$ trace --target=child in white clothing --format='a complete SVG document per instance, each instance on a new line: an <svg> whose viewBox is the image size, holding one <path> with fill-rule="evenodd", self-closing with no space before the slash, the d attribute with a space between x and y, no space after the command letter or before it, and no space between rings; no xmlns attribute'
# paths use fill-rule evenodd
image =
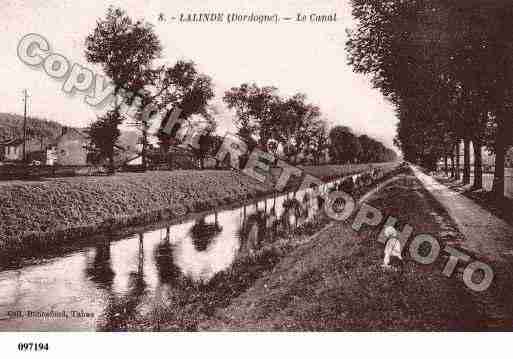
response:
<svg viewBox="0 0 513 359"><path fill-rule="evenodd" d="M383 267L390 268L390 261L392 257L397 257L402 262L401 248L401 244L399 238L398 232L396 231L394 227L388 226L384 232L385 237L387 240L385 247L384 254L384 260Z"/></svg>

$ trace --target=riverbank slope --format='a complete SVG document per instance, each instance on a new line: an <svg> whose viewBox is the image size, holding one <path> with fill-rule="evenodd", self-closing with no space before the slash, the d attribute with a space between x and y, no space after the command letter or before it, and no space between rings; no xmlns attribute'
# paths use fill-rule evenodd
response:
<svg viewBox="0 0 513 359"><path fill-rule="evenodd" d="M249 198L255 198L269 193L273 190L248 177L232 171L157 171L144 173L119 173L113 176L64 178L38 181L19 181L3 182L0 186L0 261L15 252L31 252L35 255L40 251L69 240L130 226L152 223L161 220L178 220L188 213L204 211L235 202L241 202Z"/></svg>
<svg viewBox="0 0 513 359"><path fill-rule="evenodd" d="M275 192L272 186L263 184L246 175L236 171L206 170L183 170L179 171L151 171L144 173L119 173L113 176L60 178L35 181L12 181L0 182L0 264L5 265L22 257L37 257L41 254L55 249L68 242L73 243L80 239L98 234L111 233L120 229L154 223L161 221L180 221L188 214L206 211L233 204L242 204L248 200L262 198ZM379 167L385 172L392 170L397 164L384 164L366 165L328 166L309 167L307 172L318 171L318 177L324 180L341 177L367 171Z"/></svg>
<svg viewBox="0 0 513 359"><path fill-rule="evenodd" d="M481 303L494 304L484 300L493 290L483 293L473 292L464 285L459 270L449 279L441 273L449 257L441 255L433 265L421 265L412 260L407 250L403 253L405 260L402 270L391 271L381 268L384 246L376 240L381 227L371 228L367 226L357 233L351 228L352 218L346 222L335 224L321 233L312 241L296 249L286 256L270 271L257 280L252 287L236 298L227 307L218 309L212 319L199 325L201 330L328 330L477 330L500 324L509 323L505 318L493 319L488 316ZM430 234L437 238L442 248L447 244L457 247L464 239L447 213L426 191L412 173L407 172L385 186L368 199L367 203L399 219L400 228L407 223L415 229L411 238L417 234Z"/></svg>

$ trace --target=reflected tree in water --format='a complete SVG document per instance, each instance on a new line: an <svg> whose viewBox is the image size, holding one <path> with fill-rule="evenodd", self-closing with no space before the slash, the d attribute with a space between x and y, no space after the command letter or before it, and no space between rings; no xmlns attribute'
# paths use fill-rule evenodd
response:
<svg viewBox="0 0 513 359"><path fill-rule="evenodd" d="M144 237L143 233L139 233L139 246L137 255L138 259L137 271L131 271L129 275L128 290L127 294L128 295L130 302L132 298L139 298L143 295L147 285L144 279Z"/></svg>
<svg viewBox="0 0 513 359"><path fill-rule="evenodd" d="M263 246L265 236L267 235L267 222L268 214L264 211L257 211L247 216L243 216L242 219L241 227L238 232L241 243L241 253L248 255L252 255Z"/></svg>
<svg viewBox="0 0 513 359"><path fill-rule="evenodd" d="M283 204L284 212L281 219L286 229L290 231L296 227L298 223L298 219L302 217L303 212L301 202L294 197L292 198L287 198Z"/></svg>
<svg viewBox="0 0 513 359"><path fill-rule="evenodd" d="M180 269L176 265L174 261L173 254L173 247L171 243L170 233L170 229L171 228L167 227L165 236L158 244L155 249L154 256L158 274L160 284L170 284L174 282L179 278L180 274Z"/></svg>
<svg viewBox="0 0 513 359"><path fill-rule="evenodd" d="M206 217L202 217L195 222L190 231L191 238L196 249L201 252L206 250L214 238L221 233L222 229L218 222L218 216L217 211L214 215L214 223L206 223Z"/></svg>
<svg viewBox="0 0 513 359"><path fill-rule="evenodd" d="M147 284L144 278L144 236L142 232L138 236L137 269L129 273L126 293L122 295L115 294L110 288L108 299L108 303L103 314L104 320L100 329L109 331L116 330L128 330L128 323L136 318L137 309L146 293Z"/></svg>
<svg viewBox="0 0 513 359"><path fill-rule="evenodd" d="M92 260L87 263L85 271L88 278L99 287L111 291L115 273L112 268L110 246L110 240L106 238L106 240L98 243L95 247L95 251Z"/></svg>

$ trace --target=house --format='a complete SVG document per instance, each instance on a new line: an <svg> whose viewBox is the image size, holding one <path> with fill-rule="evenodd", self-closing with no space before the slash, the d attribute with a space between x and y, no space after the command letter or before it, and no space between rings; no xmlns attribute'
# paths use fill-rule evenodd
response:
<svg viewBox="0 0 513 359"><path fill-rule="evenodd" d="M50 165L73 166L82 166L87 164L87 149L88 139L83 133L75 129L64 127L62 129L62 133L47 150L47 164Z"/></svg>
<svg viewBox="0 0 513 359"><path fill-rule="evenodd" d="M23 160L23 139L9 139L11 140L0 141L0 161L19 161Z"/></svg>
<svg viewBox="0 0 513 359"><path fill-rule="evenodd" d="M55 146L50 146L46 151L46 163L44 164L51 166L55 165L57 162L58 157L57 154L57 147Z"/></svg>

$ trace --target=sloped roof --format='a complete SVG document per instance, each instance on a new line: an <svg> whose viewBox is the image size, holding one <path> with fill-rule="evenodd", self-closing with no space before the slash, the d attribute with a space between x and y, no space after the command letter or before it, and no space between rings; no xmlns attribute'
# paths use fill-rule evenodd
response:
<svg viewBox="0 0 513 359"><path fill-rule="evenodd" d="M73 139L77 139L85 141L89 140L88 139L87 135L81 131L75 128L68 127L65 133L64 133L59 136L53 141L50 143L53 145L57 145L62 139L66 137L70 137Z"/></svg>

